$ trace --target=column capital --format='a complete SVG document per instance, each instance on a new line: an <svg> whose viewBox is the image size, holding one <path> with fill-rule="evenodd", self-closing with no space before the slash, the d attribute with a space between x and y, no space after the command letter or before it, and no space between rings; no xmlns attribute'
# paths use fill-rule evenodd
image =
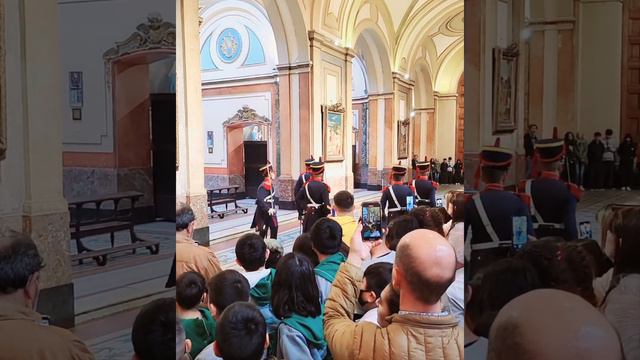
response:
<svg viewBox="0 0 640 360"><path fill-rule="evenodd" d="M406 87L412 90L415 85L415 81L410 79L406 77L406 75L396 71L395 70L392 74L394 84L398 84Z"/></svg>

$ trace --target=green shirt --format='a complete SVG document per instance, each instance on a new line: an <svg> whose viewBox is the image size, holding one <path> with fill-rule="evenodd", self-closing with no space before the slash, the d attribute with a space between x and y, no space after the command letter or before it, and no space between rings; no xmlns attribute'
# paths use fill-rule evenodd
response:
<svg viewBox="0 0 640 360"><path fill-rule="evenodd" d="M186 319L181 319L181 320L187 339L191 340L192 346L190 353L191 358L195 358L205 347L215 341L216 322L213 318L209 310L204 308L199 308L198 311L200 312L201 318Z"/></svg>

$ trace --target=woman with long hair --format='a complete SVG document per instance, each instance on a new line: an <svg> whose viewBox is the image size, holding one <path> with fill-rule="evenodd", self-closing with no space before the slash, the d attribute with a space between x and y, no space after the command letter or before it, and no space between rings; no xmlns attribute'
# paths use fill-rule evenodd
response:
<svg viewBox="0 0 640 360"><path fill-rule="evenodd" d="M633 182L634 168L634 163L636 156L636 152L637 146L634 142L630 134L626 134L622 142L619 146L617 150L620 159L619 170L621 190L631 191L631 187Z"/></svg>
<svg viewBox="0 0 640 360"><path fill-rule="evenodd" d="M612 225L613 235L608 241L610 243L607 252L614 262L613 274L611 282L601 308L605 316L616 330L620 337L624 354L626 359L636 359L640 358L640 297L640 246L640 241L637 236L640 231L640 206L623 208L618 211Z"/></svg>
<svg viewBox="0 0 640 360"><path fill-rule="evenodd" d="M277 359L308 359L319 360L324 358L327 352L327 344L324 338L323 325L323 311L320 301L320 294L311 261L305 256L297 253L288 253L281 258L276 269L276 275L273 282L271 301L273 314L281 321L277 330Z"/></svg>

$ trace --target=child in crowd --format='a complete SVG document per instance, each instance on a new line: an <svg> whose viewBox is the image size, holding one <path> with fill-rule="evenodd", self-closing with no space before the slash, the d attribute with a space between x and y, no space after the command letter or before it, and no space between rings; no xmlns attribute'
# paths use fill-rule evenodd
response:
<svg viewBox="0 0 640 360"><path fill-rule="evenodd" d="M217 323L218 322L224 310L231 305L237 302L246 302L250 300L250 288L248 280L236 270L224 270L216 275L208 281L207 285L208 291L208 307ZM214 354L214 342L201 351L196 360L209 360L218 358ZM216 340L217 338L217 326L216 328Z"/></svg>
<svg viewBox="0 0 640 360"><path fill-rule="evenodd" d="M342 240L346 247L350 245L351 238L357 226L357 222L353 215L354 209L354 197L349 191L343 190L335 194L333 201L334 202L333 207L336 215L331 218L341 225L343 235Z"/></svg>
<svg viewBox="0 0 640 360"><path fill-rule="evenodd" d="M309 260L304 256L294 253L289 253L283 257L278 265L275 278L272 287L272 307L275 316L282 321L278 328L277 347L277 359L308 359L319 360L324 358L327 352L327 345L324 338L322 309L319 290L315 279L314 270ZM324 219L320 219L314 226L315 227Z"/></svg>
<svg viewBox="0 0 640 360"><path fill-rule="evenodd" d="M131 333L131 339L134 351L133 360L155 360L174 359L176 355L174 346L176 326L175 298L161 298L152 301L144 306L137 315L134 321Z"/></svg>
<svg viewBox="0 0 640 360"><path fill-rule="evenodd" d="M373 264L366 269L364 273L358 301L360 305L365 312L363 316L359 321L367 321L375 324L379 326L378 321L378 303L380 300L382 292L386 286L390 283L393 265L391 263L381 262Z"/></svg>
<svg viewBox="0 0 640 360"><path fill-rule="evenodd" d="M270 253L263 239L258 234L252 233L242 235L236 244L235 251L237 264L245 270L242 274L248 280L251 291L251 295L258 306L268 305L270 301L271 288L271 284L275 275L275 269L265 269L265 263Z"/></svg>
<svg viewBox="0 0 640 360"><path fill-rule="evenodd" d="M269 343L267 335L265 320L260 312L253 303L246 302L237 302L226 308L222 314L217 325L217 330L218 338L214 345L215 355L223 359L236 360L240 359L245 360L260 360L264 358L264 353Z"/></svg>
<svg viewBox="0 0 640 360"><path fill-rule="evenodd" d="M208 309L200 306L204 299L206 292L206 285L204 277L196 272L191 271L183 273L179 276L176 282L176 314L180 319L187 338L191 343L190 357L194 358L208 345L214 342L216 336L215 331L216 327L216 323Z"/></svg>
<svg viewBox="0 0 640 360"><path fill-rule="evenodd" d="M378 309L378 317L377 322L380 327L385 327L389 325L389 321L387 319L390 315L397 314L400 310L400 296L393 288L391 284L388 284L384 289L381 294Z"/></svg>
<svg viewBox="0 0 640 360"><path fill-rule="evenodd" d="M311 236L313 248L319 259L319 263L315 268L316 279L320 292L320 303L323 304L328 296L332 284L338 271L340 264L346 261L346 256L340 251L342 246L342 229L337 222L329 218L320 218L311 229Z"/></svg>
<svg viewBox="0 0 640 360"><path fill-rule="evenodd" d="M304 233L299 235L294 242L292 250L293 252L304 255L309 259L314 267L318 265L319 261L316 253L314 252L311 237L309 233Z"/></svg>

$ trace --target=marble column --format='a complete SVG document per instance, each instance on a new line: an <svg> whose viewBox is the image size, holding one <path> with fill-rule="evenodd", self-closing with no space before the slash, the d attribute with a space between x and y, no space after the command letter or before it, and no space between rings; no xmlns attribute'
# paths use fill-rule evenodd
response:
<svg viewBox="0 0 640 360"><path fill-rule="evenodd" d="M176 173L176 200L178 204L185 203L192 207L196 216L196 230L194 237L200 244L209 244L209 232L207 212L207 196L204 184L204 138L200 65L199 10L197 1L179 0L177 4L176 74L177 150L178 163Z"/></svg>

